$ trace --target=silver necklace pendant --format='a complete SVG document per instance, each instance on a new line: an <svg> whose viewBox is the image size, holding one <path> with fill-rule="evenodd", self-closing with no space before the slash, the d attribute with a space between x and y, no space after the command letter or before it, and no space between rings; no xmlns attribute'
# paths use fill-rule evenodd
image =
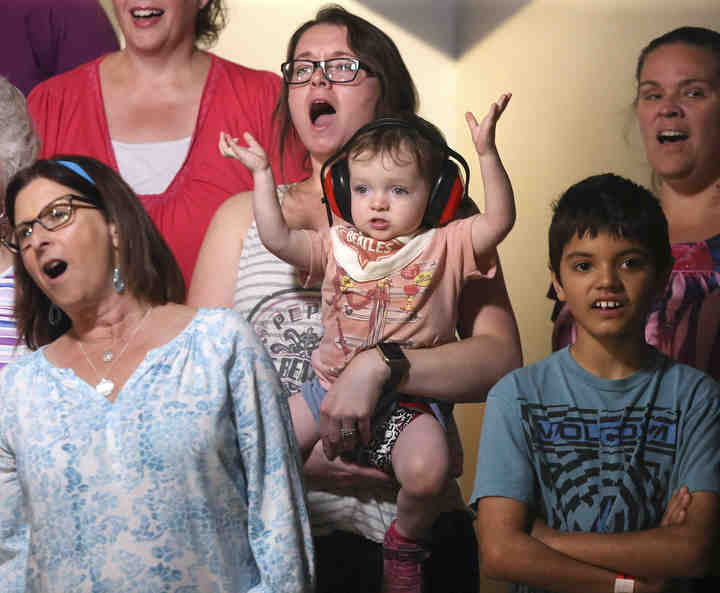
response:
<svg viewBox="0 0 720 593"><path fill-rule="evenodd" d="M110 380L106 378L102 378L100 382L95 386L95 390L101 395L107 398L112 392L114 388L114 383Z"/></svg>
<svg viewBox="0 0 720 593"><path fill-rule="evenodd" d="M104 351L102 358L104 362L113 362L106 370L106 375L110 375L115 365L126 351L133 338L139 331L152 312L152 307L150 307L138 323L123 347L118 354L116 359L113 352L109 349ZM95 387L96 392L106 398L109 398L115 387L114 382L106 377L101 378ZM89 366L98 378L100 375L98 370L88 355L81 341L77 341L78 345Z"/></svg>

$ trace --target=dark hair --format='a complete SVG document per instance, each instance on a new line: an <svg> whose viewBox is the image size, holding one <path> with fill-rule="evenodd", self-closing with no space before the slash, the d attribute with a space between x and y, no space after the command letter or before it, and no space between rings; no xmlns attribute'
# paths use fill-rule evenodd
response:
<svg viewBox="0 0 720 593"><path fill-rule="evenodd" d="M183 303L185 299L185 286L181 271L171 251L133 191L113 169L90 157L74 155L56 155L50 160L39 160L13 177L7 188L5 207L10 223L15 226L15 207L17 195L35 179L48 179L72 189L99 207L105 218L116 225L119 239L119 265L125 280L127 291L139 300L152 305L163 305L169 302ZM70 328L70 319L63 313L63 321L55 327L49 325L48 316L51 302L30 277L23 264L21 254L15 256L15 315L20 336L32 350L54 340ZM90 177L94 184L73 170L56 161L68 161L78 164Z"/></svg>
<svg viewBox="0 0 720 593"><path fill-rule="evenodd" d="M435 185L435 181L441 173L447 156L445 138L439 129L431 123L418 116L411 115L402 119L413 127L396 126L388 127L377 127L355 137L348 151L348 159L355 159L365 152L370 157L380 154L388 154L396 164L403 165L408 163L399 156L402 149L408 149L417 164L420 173L430 189Z"/></svg>
<svg viewBox="0 0 720 593"><path fill-rule="evenodd" d="M223 0L209 0L207 3L198 13L195 20L195 40L197 44L206 47L210 47L216 43L220 33L227 23L227 12Z"/></svg>
<svg viewBox="0 0 720 593"><path fill-rule="evenodd" d="M599 232L606 232L615 237L620 237L640 243L649 250L658 271L668 270L672 261L667 222L659 202L649 190L629 180L614 174L609 173L590 177L570 187L553 206L553 215L549 233L549 254L551 268L561 284L560 264L564 247L576 236L580 238L585 236L596 237Z"/></svg>
<svg viewBox="0 0 720 593"><path fill-rule="evenodd" d="M680 43L702 48L714 54L718 62L718 68L720 71L720 33L710 29L699 27L686 26L675 29L660 36L652 40L641 52L638 58L636 69L636 80L639 84L643 67L649 54L656 49L662 46L675 43Z"/></svg>
<svg viewBox="0 0 720 593"><path fill-rule="evenodd" d="M391 38L376 26L364 19L347 11L339 5L329 5L320 9L313 20L308 21L299 27L291 37L287 48L286 61L292 60L299 42L303 34L314 26L323 24L347 27L347 44L360 61L367 65L372 75L380 81L381 94L376 107L375 117L398 116L415 113L418 107L417 91L415 85L396 45ZM279 151L283 154L286 142L291 135L299 142L290 116L288 101L289 86L284 84L272 117L279 123Z"/></svg>

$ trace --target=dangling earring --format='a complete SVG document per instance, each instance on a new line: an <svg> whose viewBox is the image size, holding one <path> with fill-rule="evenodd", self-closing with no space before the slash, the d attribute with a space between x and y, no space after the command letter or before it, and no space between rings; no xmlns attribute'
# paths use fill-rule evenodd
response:
<svg viewBox="0 0 720 593"><path fill-rule="evenodd" d="M62 320L63 312L55 303L51 303L48 314L48 320L50 325L55 326L59 325Z"/></svg>
<svg viewBox="0 0 720 593"><path fill-rule="evenodd" d="M117 293L122 293L125 288L125 280L121 277L119 268L117 265L113 268L112 279L113 287Z"/></svg>

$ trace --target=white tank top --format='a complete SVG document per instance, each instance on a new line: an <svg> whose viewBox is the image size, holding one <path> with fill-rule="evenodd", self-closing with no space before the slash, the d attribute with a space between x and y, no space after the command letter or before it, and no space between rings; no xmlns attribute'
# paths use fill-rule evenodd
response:
<svg viewBox="0 0 720 593"><path fill-rule="evenodd" d="M130 186L136 194L140 195L164 193L184 163L190 146L191 136L177 140L159 142L137 143L129 143L112 140L112 144L120 175Z"/></svg>

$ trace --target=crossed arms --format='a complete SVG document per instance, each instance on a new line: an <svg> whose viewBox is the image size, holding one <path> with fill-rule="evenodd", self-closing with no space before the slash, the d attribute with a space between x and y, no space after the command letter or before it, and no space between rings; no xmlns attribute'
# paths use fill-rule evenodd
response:
<svg viewBox="0 0 720 593"><path fill-rule="evenodd" d="M673 578L700 576L710 569L713 544L718 522L718 494L699 490L690 494L684 487L672 497L660 525L652 529L613 534L556 531L537 519L531 526L528 505L517 500L501 497L486 497L479 500L477 526L482 558L482 570L489 578L525 583L562 593L579 591L605 593L612 591L617 573L633 575L636 580L635 593L662 591L666 582Z"/></svg>

